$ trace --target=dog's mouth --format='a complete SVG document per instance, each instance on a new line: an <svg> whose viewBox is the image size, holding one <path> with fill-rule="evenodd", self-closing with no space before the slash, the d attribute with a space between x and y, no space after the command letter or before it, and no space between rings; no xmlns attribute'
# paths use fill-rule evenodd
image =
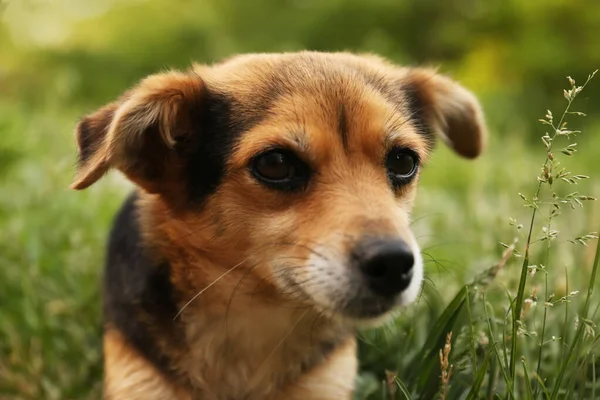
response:
<svg viewBox="0 0 600 400"><path fill-rule="evenodd" d="M389 298L369 296L361 296L352 298L341 311L344 316L353 320L362 321L369 321L382 318L389 314L397 308L397 300L394 298Z"/></svg>
<svg viewBox="0 0 600 400"><path fill-rule="evenodd" d="M367 287L362 286L357 282L352 282L345 288L332 286L323 281L318 281L320 285L311 284L307 285L305 281L300 281L295 278L292 273L284 273L285 289L281 291L284 296L292 300L314 308L323 314L335 319L341 320L351 325L378 325L386 321L404 306L410 304L416 296L414 292L420 290L420 277L414 277L409 287L403 292L393 295L382 295L375 293Z"/></svg>

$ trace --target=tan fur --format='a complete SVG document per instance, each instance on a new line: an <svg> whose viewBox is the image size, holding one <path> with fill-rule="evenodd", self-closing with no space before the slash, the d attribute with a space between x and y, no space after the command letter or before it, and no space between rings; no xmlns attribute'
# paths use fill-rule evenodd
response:
<svg viewBox="0 0 600 400"><path fill-rule="evenodd" d="M292 386L276 397L275 400L302 400L306 399L315 400L329 400L333 399L348 400L352 399L355 377L357 368L356 349L356 342L353 338L338 348L335 353L331 354L327 360L315 369L304 375Z"/></svg>
<svg viewBox="0 0 600 400"><path fill-rule="evenodd" d="M125 340L118 332L109 328L105 331L103 340L105 369L104 374L104 398L108 400L131 399L160 400L189 400L190 398L176 389L161 376L150 363L141 357Z"/></svg>
<svg viewBox="0 0 600 400"><path fill-rule="evenodd" d="M254 399L350 399L357 368L355 340L349 337L357 321L339 314L337 293L352 284L344 258L364 236L377 235L402 239L418 254L418 248L408 225L418 178L393 193L383 169L386 153L395 146L412 148L425 163L430 149L427 140L414 123L408 102L392 90L409 86L423 107L425 122L461 155L472 158L480 153L486 140L482 114L476 99L465 89L430 70L398 68L375 56L308 53L240 56L214 66L195 66L193 72L171 72L148 77L116 103L83 121L78 132L93 127L94 154L82 160L73 188L83 189L98 179L111 167L117 168L140 187L139 212L144 241L154 249L156 260L167 260L171 268L171 283L181 295L176 323L184 327L184 342L175 347L165 339L155 338L162 352L169 355L176 382L169 382L140 357L115 332L107 331L105 338L106 386L110 398L181 398L178 394L201 400ZM189 159L177 148L180 138L193 148L203 138L194 136L193 108L201 104L206 88L217 88L236 99L235 116L251 118L264 100L272 101L267 112L240 137L227 160L224 179L200 207L186 204L184 172ZM282 194L265 188L248 173L248 162L259 152L274 145L292 149L318 170L307 192ZM347 137L342 139L339 132L340 102L347 118ZM409 304L418 292L418 284L401 297L399 305ZM327 355L319 345L335 341L339 346ZM270 92L279 88L283 94L272 100ZM297 90L287 94L286 84Z"/></svg>

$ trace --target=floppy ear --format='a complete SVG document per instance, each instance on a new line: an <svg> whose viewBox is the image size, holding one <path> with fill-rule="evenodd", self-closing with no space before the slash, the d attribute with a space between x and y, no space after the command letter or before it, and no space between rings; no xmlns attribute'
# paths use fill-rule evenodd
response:
<svg viewBox="0 0 600 400"><path fill-rule="evenodd" d="M440 75L429 69L409 69L404 81L404 85L411 110L424 128L440 137L457 153L466 158L474 158L478 156L485 146L486 138L486 130L483 114L479 102L472 93L451 79Z"/></svg>
<svg viewBox="0 0 600 400"><path fill-rule="evenodd" d="M99 179L111 168L116 168L123 172L129 179L150 193L160 193L167 196L175 194L185 184L182 176L186 162L186 155L190 154L197 148L200 134L199 118L202 102L206 90L202 79L193 73L170 72L151 76L145 79L136 87L127 93L119 100L82 119L77 126L75 131L79 152L78 170L71 188L78 189L85 189Z"/></svg>

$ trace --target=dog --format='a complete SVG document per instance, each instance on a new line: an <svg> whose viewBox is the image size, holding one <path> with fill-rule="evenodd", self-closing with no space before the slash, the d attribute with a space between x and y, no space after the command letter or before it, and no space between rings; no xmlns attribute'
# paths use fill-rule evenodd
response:
<svg viewBox="0 0 600 400"><path fill-rule="evenodd" d="M377 325L417 298L423 277L423 265L419 249L409 225L419 175L439 137L461 156L475 159L485 146L486 132L481 106L470 91L432 69L399 67L375 55L308 52L240 55L210 66L194 64L188 71L169 71L148 76L116 101L81 119L76 128L78 166L72 189L86 189L114 167L137 187L117 214L108 244L103 287L104 333L103 337L104 373L103 390L105 399L294 400L351 399L357 370L355 327Z"/></svg>

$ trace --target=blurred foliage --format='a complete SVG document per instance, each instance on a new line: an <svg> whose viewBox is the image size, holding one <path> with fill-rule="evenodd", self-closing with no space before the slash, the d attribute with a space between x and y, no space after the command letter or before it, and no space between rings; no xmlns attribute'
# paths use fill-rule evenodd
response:
<svg viewBox="0 0 600 400"><path fill-rule="evenodd" d="M128 0L122 1L22 0L6 2L0 33L2 37L0 81L4 96L25 98L32 104L56 101L79 108L96 106L113 98L144 75L169 67L184 68L194 61L210 63L239 52L265 52L303 49L326 50L348 50L380 53L399 63L438 65L477 92L487 106L488 119L496 129L507 132L531 131L532 115L542 115L539 105L563 88L558 78L569 75L582 78L600 65L600 2L593 0L491 0L368 0L198 0ZM591 87L587 95L595 101L585 108L592 109L600 103L597 89Z"/></svg>

